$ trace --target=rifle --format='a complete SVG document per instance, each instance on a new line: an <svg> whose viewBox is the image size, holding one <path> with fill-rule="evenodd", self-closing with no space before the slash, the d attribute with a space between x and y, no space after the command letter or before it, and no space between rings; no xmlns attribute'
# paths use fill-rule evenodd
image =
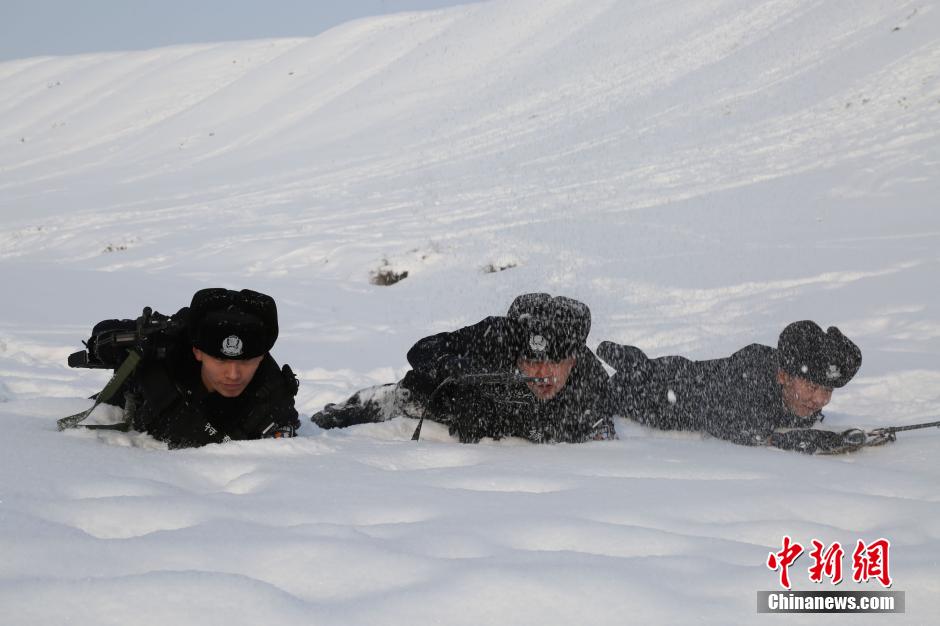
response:
<svg viewBox="0 0 940 626"><path fill-rule="evenodd" d="M940 428L940 421L930 422L910 425L878 428L865 432L868 439L865 444L867 446L875 446L896 441L896 433L905 431L936 427Z"/></svg>
<svg viewBox="0 0 940 626"><path fill-rule="evenodd" d="M165 358L173 342L185 329L185 324L178 315L168 316L153 311L150 307L145 307L141 316L134 320L107 320L96 325L88 342L83 342L85 349L71 354L68 358L68 366L74 368L103 369L117 369L124 361L130 351L137 351L141 356L161 358Z"/></svg>
<svg viewBox="0 0 940 626"><path fill-rule="evenodd" d="M775 442L771 440L770 445L790 450L796 450L801 452L830 455L856 451L865 447L879 446L896 441L896 432L933 427L940 427L940 421L910 425L878 428L866 432L857 428L851 428L841 432L818 429L795 429L775 432L770 439L778 438ZM841 436L841 443L833 442L830 438Z"/></svg>
<svg viewBox="0 0 940 626"><path fill-rule="evenodd" d="M413 441L418 441L423 424L429 408L440 392L447 386L454 383L467 382L482 385L507 385L516 383L543 382L548 382L548 378L525 376L517 372L505 372L503 373L474 373L447 377L433 390L423 408L421 416L412 437ZM516 401L506 400L511 403Z"/></svg>
<svg viewBox="0 0 940 626"><path fill-rule="evenodd" d="M68 358L68 367L94 369L115 369L114 374L102 390L94 397L95 401L89 409L57 420L58 431L78 427L99 405L108 401L118 392L144 357L166 358L174 340L184 329L184 325L177 316L166 316L153 311L150 307L145 307L141 316L134 320L109 320L96 325L88 342L83 342L85 349L71 354ZM127 431L129 425L126 420L123 424L101 426L90 425L85 428L104 428Z"/></svg>

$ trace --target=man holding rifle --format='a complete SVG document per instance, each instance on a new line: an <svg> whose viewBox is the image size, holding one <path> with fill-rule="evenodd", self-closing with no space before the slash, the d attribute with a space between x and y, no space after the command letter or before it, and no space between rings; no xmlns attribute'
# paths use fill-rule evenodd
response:
<svg viewBox="0 0 940 626"><path fill-rule="evenodd" d="M474 325L424 338L409 350L407 358L412 367L401 382L362 390L340 405L328 405L311 419L322 428L344 427L360 423L379 422L398 416L430 419L447 425L450 433L464 443L475 443L484 438L521 437L537 443L578 442L616 438L608 406L608 376L602 365L585 344L591 323L589 307L574 299L534 292L516 297L505 316L488 317Z"/></svg>
<svg viewBox="0 0 940 626"><path fill-rule="evenodd" d="M617 371L611 378L612 405L617 413L646 425L665 430L694 430L744 445L765 445L807 453L837 453L850 451L871 443L860 429L838 432L810 427L823 419L822 409L829 403L833 390L849 383L861 366L862 356L859 347L834 326L825 331L813 321L805 320L789 324L781 333L777 348L754 343L725 358L696 362L676 355L650 359L636 347L603 342L598 349L600 356Z"/></svg>
<svg viewBox="0 0 940 626"><path fill-rule="evenodd" d="M147 309L138 320L106 320L96 325L84 351L69 356L70 367L115 369L115 375L102 392L97 395L95 405L87 411L59 420L59 429L79 426L101 402L123 407L125 419L119 424L86 427L144 431L173 448L194 447L231 440L291 437L300 425L294 403L298 381L287 364L281 369L269 353L279 335L275 301L268 295L245 289L236 291L220 288L198 290L189 306L168 317Z"/></svg>

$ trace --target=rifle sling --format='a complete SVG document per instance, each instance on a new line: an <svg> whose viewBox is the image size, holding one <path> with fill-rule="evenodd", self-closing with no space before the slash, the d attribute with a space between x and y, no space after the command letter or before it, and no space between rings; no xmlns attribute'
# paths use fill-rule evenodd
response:
<svg viewBox="0 0 940 626"><path fill-rule="evenodd" d="M59 431L69 428L74 428L80 425L100 404L108 401L113 397L136 368L142 358L141 354L136 350L129 350L128 355L102 390L97 396L92 407L79 413L59 419L57 423ZM114 426L124 427L123 423L116 425L98 426L90 425L85 428L108 428L118 430L123 428L114 428Z"/></svg>

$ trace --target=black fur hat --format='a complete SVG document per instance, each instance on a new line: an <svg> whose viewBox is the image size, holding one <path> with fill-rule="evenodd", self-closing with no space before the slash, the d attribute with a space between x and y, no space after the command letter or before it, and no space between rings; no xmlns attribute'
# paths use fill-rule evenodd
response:
<svg viewBox="0 0 940 626"><path fill-rule="evenodd" d="M531 293L518 296L510 306L507 316L517 327L517 343L520 357L532 360L559 361L571 356L584 346L591 326L591 315L588 307L579 301L561 296L553 297L546 293Z"/></svg>
<svg viewBox="0 0 940 626"><path fill-rule="evenodd" d="M221 288L209 288L198 291L193 297L189 312L189 331L192 345L207 354L222 359L248 359L263 355L273 347L278 335L278 328L276 304L270 296L249 290L234 291Z"/></svg>
<svg viewBox="0 0 940 626"><path fill-rule="evenodd" d="M843 335L837 327L832 326L825 332L814 322L806 320L792 323L783 330L778 341L778 360L780 368L792 375L799 376L819 385L831 388L843 387L854 377L861 365L862 359L861 352L857 345Z"/></svg>

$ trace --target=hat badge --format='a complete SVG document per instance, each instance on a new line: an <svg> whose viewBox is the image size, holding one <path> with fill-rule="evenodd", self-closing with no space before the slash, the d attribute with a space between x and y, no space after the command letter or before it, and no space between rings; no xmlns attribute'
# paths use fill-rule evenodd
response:
<svg viewBox="0 0 940 626"><path fill-rule="evenodd" d="M223 339L221 351L224 356L231 357L236 357L243 354L243 342L237 335L231 335Z"/></svg>
<svg viewBox="0 0 940 626"><path fill-rule="evenodd" d="M830 364L826 373L826 378L829 380L834 380L839 378L842 376L842 372L838 366L834 364Z"/></svg>
<svg viewBox="0 0 940 626"><path fill-rule="evenodd" d="M535 352L541 353L546 351L548 347L548 343L547 339L543 336L539 334L535 334L530 337L529 342L529 347Z"/></svg>

